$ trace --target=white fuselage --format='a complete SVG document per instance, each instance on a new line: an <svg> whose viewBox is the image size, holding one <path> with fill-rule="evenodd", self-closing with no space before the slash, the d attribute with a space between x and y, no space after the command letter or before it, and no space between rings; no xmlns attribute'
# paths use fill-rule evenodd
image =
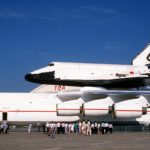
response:
<svg viewBox="0 0 150 150"><path fill-rule="evenodd" d="M53 122L72 122L80 120L78 119L83 119L87 120L89 119L92 121L115 121L113 122L120 121L136 121L136 118L132 118L133 112L129 112L128 107L130 104L123 105L125 110L124 111L126 112L121 112L122 117L124 118L115 118L117 119L112 118L112 114L109 114L109 111L108 106L112 106L115 102L114 100L109 97L105 98L106 99L95 100L87 103L82 100L84 99L72 100L67 102L63 102L58 98L57 93L4 93L0 93L0 121L6 120L10 123L17 124L26 124L30 122L48 122L46 121ZM142 114L137 111L140 111L135 109L136 110L130 110L135 112L139 122L150 122L150 118L149 116L150 110L148 110L148 112L146 116L148 115L148 117L144 117L144 120ZM138 99L134 101L135 104L135 102L142 106L146 105L148 102L144 99L141 96L140 104ZM84 104L84 115L80 113L80 109L82 104ZM134 106L133 107L129 109L134 109ZM119 105L115 107L120 107L120 105Z"/></svg>
<svg viewBox="0 0 150 150"><path fill-rule="evenodd" d="M59 69L59 66L57 70L57 65L56 68L56 78L67 79L79 79L84 80L82 79L93 80L99 80L99 79L103 80L121 78L137 77L142 76L142 74L148 71L147 67L142 68L140 67L136 67L125 65L121 65L97 64L77 64L71 65L65 66L65 68ZM62 65L64 65L63 63Z"/></svg>
<svg viewBox="0 0 150 150"><path fill-rule="evenodd" d="M35 71L31 72L31 74L37 74L42 73L55 71L55 78L61 79L64 80L62 79L85 80L102 80L113 79L121 78L140 77L147 77L146 73L148 73L150 72L147 66L141 66L125 65L121 65L115 64L117 65L107 64L99 64L81 63L72 63L58 62L54 62L54 66L48 66L44 68L39 69Z"/></svg>
<svg viewBox="0 0 150 150"><path fill-rule="evenodd" d="M50 94L42 93L44 94L32 93L1 93L0 96L0 121L5 120L5 119L9 122L32 122L43 121L41 122L49 121L53 121L57 122L62 121L60 122L67 121L74 121L79 119L79 117L77 116L64 116L66 117L57 116L56 111L56 103L60 103L60 101L56 96L56 94ZM5 113L7 113L7 117L6 118Z"/></svg>

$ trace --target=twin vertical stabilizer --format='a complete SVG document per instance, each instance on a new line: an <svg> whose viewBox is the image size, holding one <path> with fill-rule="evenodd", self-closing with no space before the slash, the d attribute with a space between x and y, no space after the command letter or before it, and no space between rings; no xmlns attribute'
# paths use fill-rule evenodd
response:
<svg viewBox="0 0 150 150"><path fill-rule="evenodd" d="M150 63L150 42L134 59L133 58L132 65L137 66L149 65Z"/></svg>

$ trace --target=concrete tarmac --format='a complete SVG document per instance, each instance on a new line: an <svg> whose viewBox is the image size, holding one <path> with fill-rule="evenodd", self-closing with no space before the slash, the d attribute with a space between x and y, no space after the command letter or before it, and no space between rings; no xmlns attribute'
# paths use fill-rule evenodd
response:
<svg viewBox="0 0 150 150"><path fill-rule="evenodd" d="M0 135L0 150L149 150L150 148L150 133L148 132L125 133L123 132L104 135L99 134L97 135L86 136L82 135L61 135L63 134L58 135L57 134L55 138L51 138L46 135L42 133L33 132L30 135L25 132L12 132L6 135Z"/></svg>

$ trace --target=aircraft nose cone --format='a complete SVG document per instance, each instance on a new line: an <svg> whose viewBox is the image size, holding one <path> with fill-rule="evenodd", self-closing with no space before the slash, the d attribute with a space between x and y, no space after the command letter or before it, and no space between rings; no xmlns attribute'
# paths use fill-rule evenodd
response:
<svg viewBox="0 0 150 150"><path fill-rule="evenodd" d="M32 80L32 76L33 78L32 74L28 73L30 74L26 74L25 76L25 80L29 81Z"/></svg>
<svg viewBox="0 0 150 150"><path fill-rule="evenodd" d="M52 81L54 81L55 76L54 78L54 72L46 72L46 73L32 74L30 73L25 75L25 80L36 83L40 83L44 84L48 83Z"/></svg>

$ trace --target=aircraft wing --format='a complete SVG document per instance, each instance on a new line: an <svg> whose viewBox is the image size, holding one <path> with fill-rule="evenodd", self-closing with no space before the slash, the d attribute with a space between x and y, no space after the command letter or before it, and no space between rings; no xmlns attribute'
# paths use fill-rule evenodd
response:
<svg viewBox="0 0 150 150"><path fill-rule="evenodd" d="M102 99L108 97L108 96L112 98L120 101L130 99L136 98L142 95L142 96L150 98L150 91L146 91L140 90L141 91L124 90L110 90L95 88L90 88L92 89L88 88L88 89L81 88L81 90L80 91L72 92L61 92L57 93L57 95L62 101L66 101L73 100L80 98L84 98L82 99L86 102L98 99Z"/></svg>
<svg viewBox="0 0 150 150"><path fill-rule="evenodd" d="M88 91L84 93L83 94L87 97L97 97L95 96L99 97L100 100L102 96L103 98L105 94L106 97L110 96L108 97L111 97L114 101L118 102L116 101L121 101L130 99L137 98L140 96L143 96L149 99L150 97L150 91L132 91L124 90L126 91L114 90L105 90L103 91Z"/></svg>
<svg viewBox="0 0 150 150"><path fill-rule="evenodd" d="M58 92L57 94L58 98L59 98L63 101L75 100L76 99L80 98L82 96L83 92L79 91L75 92Z"/></svg>

